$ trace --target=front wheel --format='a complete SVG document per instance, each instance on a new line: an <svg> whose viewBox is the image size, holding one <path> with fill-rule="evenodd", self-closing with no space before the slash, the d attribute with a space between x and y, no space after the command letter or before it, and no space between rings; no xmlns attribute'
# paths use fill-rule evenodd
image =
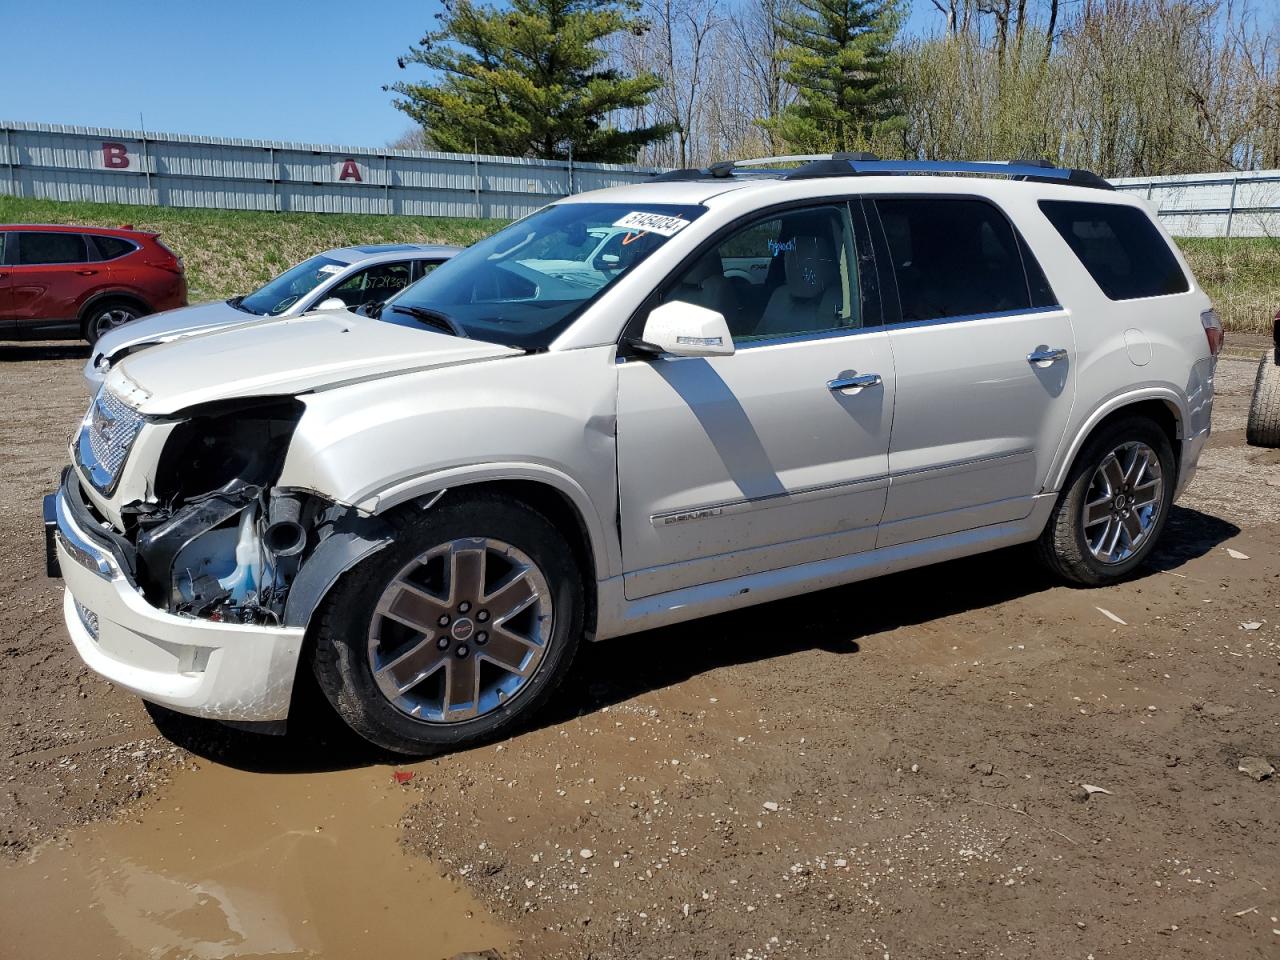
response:
<svg viewBox="0 0 1280 960"><path fill-rule="evenodd" d="M1151 552L1166 523L1174 492L1176 466L1171 442L1163 430L1148 418L1136 417L1115 421L1089 440L1080 453L1038 543L1039 554L1048 567L1066 579L1084 585L1103 585L1123 578L1143 562Z"/></svg>
<svg viewBox="0 0 1280 960"><path fill-rule="evenodd" d="M583 583L569 544L546 517L520 502L483 494L444 501L426 513L402 515L397 521L397 541L351 571L331 592L318 615L312 661L319 685L341 717L362 737L390 751L418 755L472 745L504 732L537 711L567 673L583 631Z"/></svg>

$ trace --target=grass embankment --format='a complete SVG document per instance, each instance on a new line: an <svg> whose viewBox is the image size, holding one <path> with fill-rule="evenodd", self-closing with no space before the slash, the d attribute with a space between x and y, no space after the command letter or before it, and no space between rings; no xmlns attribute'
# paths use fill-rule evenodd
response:
<svg viewBox="0 0 1280 960"><path fill-rule="evenodd" d="M192 300L223 298L250 291L297 261L328 248L358 243L410 241L469 244L501 226L504 221L478 219L227 211L30 200L0 196L0 222L35 222L117 225L126 223L161 233L165 242L185 259ZM1196 275L1214 301L1228 330L1238 332L1267 331L1280 302L1280 238L1182 238L1178 242Z"/></svg>
<svg viewBox="0 0 1280 960"><path fill-rule="evenodd" d="M160 233L162 241L184 259L191 301L225 298L249 292L297 262L326 249L354 244L386 242L420 242L468 245L501 227L506 221L480 219L230 211L17 199L0 195L0 223L58 223L104 226L130 225Z"/></svg>
<svg viewBox="0 0 1280 960"><path fill-rule="evenodd" d="M1280 238L1179 238L1178 244L1200 283L1212 299L1228 331L1247 333L1270 332L1273 318L1280 307Z"/></svg>

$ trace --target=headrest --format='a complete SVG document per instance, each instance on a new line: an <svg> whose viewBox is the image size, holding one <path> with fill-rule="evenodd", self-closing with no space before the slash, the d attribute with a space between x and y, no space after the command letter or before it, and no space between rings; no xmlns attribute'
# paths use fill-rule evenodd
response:
<svg viewBox="0 0 1280 960"><path fill-rule="evenodd" d="M698 260L687 272L682 283L689 285L699 285L710 278L723 276L723 266L719 256L715 251L710 251Z"/></svg>
<svg viewBox="0 0 1280 960"><path fill-rule="evenodd" d="M838 279L839 270L830 241L823 237L813 236L798 236L793 239L785 253L784 265L786 285L789 293L796 299L817 299Z"/></svg>

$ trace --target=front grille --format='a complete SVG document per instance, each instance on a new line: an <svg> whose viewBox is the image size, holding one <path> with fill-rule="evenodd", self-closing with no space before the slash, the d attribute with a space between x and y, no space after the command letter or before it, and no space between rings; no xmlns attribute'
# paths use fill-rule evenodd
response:
<svg viewBox="0 0 1280 960"><path fill-rule="evenodd" d="M80 444L81 458L91 481L98 490L105 491L113 486L120 469L145 421L142 415L106 389L102 389L98 393L83 424Z"/></svg>

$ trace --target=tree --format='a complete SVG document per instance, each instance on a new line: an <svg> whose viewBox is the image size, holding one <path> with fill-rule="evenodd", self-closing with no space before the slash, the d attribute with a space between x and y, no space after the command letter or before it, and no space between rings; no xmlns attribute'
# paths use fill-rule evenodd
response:
<svg viewBox="0 0 1280 960"><path fill-rule="evenodd" d="M781 30L786 45L781 56L786 68L786 81L796 89L796 99L772 126L783 139L803 150L854 150L873 140L903 126L890 49L897 31L899 16L895 0L797 0L793 8L782 15Z"/></svg>
<svg viewBox="0 0 1280 960"><path fill-rule="evenodd" d="M420 84L400 82L390 88L401 96L394 104L420 124L428 141L441 150L560 159L570 156L583 161L628 162L642 146L669 135L672 127L663 123L623 130L611 124L611 114L645 106L661 81L650 73L625 74L606 65L602 41L619 32L643 30L643 24L635 18L636 0L511 0L510 6L496 7L463 0L445 0L438 30L428 34L398 63L401 68L417 63L439 73L439 79Z"/></svg>

